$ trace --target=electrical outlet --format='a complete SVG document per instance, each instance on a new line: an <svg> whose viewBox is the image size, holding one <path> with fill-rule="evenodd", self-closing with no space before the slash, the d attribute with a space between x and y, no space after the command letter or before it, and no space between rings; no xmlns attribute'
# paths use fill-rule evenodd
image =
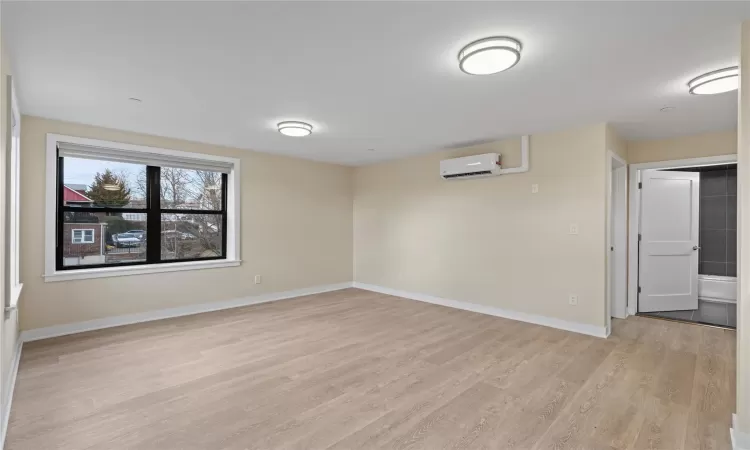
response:
<svg viewBox="0 0 750 450"><path fill-rule="evenodd" d="M539 185L537 184L532 184L531 187L531 193L538 193L539 191Z"/></svg>
<svg viewBox="0 0 750 450"><path fill-rule="evenodd" d="M262 279L261 275L255 275L254 279L254 283L256 284L260 284L262 283Z"/></svg>
<svg viewBox="0 0 750 450"><path fill-rule="evenodd" d="M569 230L569 234L573 235L577 235L579 232L578 225L574 223L572 224L570 224Z"/></svg>
<svg viewBox="0 0 750 450"><path fill-rule="evenodd" d="M569 297L569 304L572 305L577 305L578 303L578 296L574 294L570 294Z"/></svg>

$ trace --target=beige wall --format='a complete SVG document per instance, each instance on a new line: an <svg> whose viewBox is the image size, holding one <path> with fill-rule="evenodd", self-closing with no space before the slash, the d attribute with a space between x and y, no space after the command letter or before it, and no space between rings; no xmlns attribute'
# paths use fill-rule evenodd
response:
<svg viewBox="0 0 750 450"><path fill-rule="evenodd" d="M22 330L207 302L235 299L253 295L352 281L352 168L228 148L24 116L22 120L22 259L22 275L25 285L20 304ZM45 149L47 132L240 158L242 162L242 222L241 251L243 263L240 267L46 283L42 280L44 252L44 185ZM254 285L252 277L257 274L263 275L263 284Z"/></svg>
<svg viewBox="0 0 750 450"><path fill-rule="evenodd" d="M607 123L606 128L606 149L613 152L625 161L628 162L628 143L623 139L621 137L614 128L614 127Z"/></svg>
<svg viewBox="0 0 750 450"><path fill-rule="evenodd" d="M684 159L702 157L717 156L737 153L737 134L735 130L719 132L713 132L668 139L637 141L629 141L627 150L628 154L628 162L632 164L641 163Z"/></svg>
<svg viewBox="0 0 750 450"><path fill-rule="evenodd" d="M6 248L5 229L5 219L6 197L5 180L8 127L9 118L7 112L8 105L6 76L12 74L10 60L2 41L0 41L0 70L2 78L0 82L0 138L0 181L0 219L0 248ZM2 404L6 403L9 394L8 383L10 375L10 369L15 356L19 331L17 310L4 315L0 323L0 334L2 342L0 367L2 371L0 375ZM5 259L0 257L0 294L5 292L4 278L5 268Z"/></svg>
<svg viewBox="0 0 750 450"><path fill-rule="evenodd" d="M355 172L354 217L355 281L391 288L599 326L605 326L605 177L608 163L605 159L605 125L601 124L563 132L535 135L530 138L530 172L482 179L443 181L438 174L439 161L446 158L495 151L502 153L505 167L518 165L520 141L516 139L467 149L438 152L412 158L357 168ZM568 294L578 294L578 306L568 306ZM569 235L570 223L578 223L580 235ZM539 184L539 193L531 194L531 184Z"/></svg>

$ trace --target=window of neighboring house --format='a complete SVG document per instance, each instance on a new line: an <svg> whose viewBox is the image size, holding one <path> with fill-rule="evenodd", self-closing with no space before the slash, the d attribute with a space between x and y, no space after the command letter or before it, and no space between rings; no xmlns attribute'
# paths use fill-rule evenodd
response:
<svg viewBox="0 0 750 450"><path fill-rule="evenodd" d="M54 255L48 255L45 276L52 280L176 270L239 264L239 213L233 205L238 205L238 179L239 161L234 159L77 138L48 135L48 164L54 164L56 177L53 193L48 189L48 198L54 194L55 204L47 211L54 216L54 228L48 228L48 238L54 234Z"/></svg>
<svg viewBox="0 0 750 450"><path fill-rule="evenodd" d="M8 116L10 120L10 129L7 134L6 151L6 181L5 190L6 194L5 223L5 240L6 244L5 261L6 265L4 302L6 310L16 306L22 287L20 276L20 137L21 117L12 77L7 75L8 111Z"/></svg>
<svg viewBox="0 0 750 450"><path fill-rule="evenodd" d="M94 229L73 229L72 232L72 242L75 244L89 244L94 243Z"/></svg>

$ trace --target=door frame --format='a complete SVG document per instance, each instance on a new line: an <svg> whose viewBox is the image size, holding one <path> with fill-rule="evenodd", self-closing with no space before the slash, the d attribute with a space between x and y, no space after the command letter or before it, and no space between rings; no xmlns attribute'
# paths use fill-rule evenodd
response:
<svg viewBox="0 0 750 450"><path fill-rule="evenodd" d="M606 225L607 245L606 250L607 254L606 263L607 290L606 294L607 300L607 324L610 325L611 317L623 318L627 317L627 282L626 278L627 272L627 174L628 166L625 160L612 151L608 151L607 192L608 203Z"/></svg>
<svg viewBox="0 0 750 450"><path fill-rule="evenodd" d="M737 154L715 156L632 164L629 165L629 205L628 248L628 284L627 311L629 315L636 315L638 308L639 245L638 236L640 232L641 212L640 191L638 186L641 179L641 171L651 169L672 169L737 163Z"/></svg>

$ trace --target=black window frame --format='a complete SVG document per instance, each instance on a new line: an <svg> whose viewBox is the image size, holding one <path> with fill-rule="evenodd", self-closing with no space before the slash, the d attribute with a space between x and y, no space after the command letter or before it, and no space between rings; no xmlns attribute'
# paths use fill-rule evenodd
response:
<svg viewBox="0 0 750 450"><path fill-rule="evenodd" d="M221 210L167 208L161 208L161 167L146 165L146 208L134 208L91 206L69 206L64 204L64 157L60 156L58 147L57 154L57 188L56 211L56 244L55 265L57 271L70 271L90 269L154 265L204 261L227 260L228 173L221 173ZM131 213L146 214L146 260L130 262L64 266L64 228L66 212L93 213ZM221 238L222 252L221 256L161 260L161 222L162 214L217 215L221 215ZM155 229L159 232L148 232Z"/></svg>

